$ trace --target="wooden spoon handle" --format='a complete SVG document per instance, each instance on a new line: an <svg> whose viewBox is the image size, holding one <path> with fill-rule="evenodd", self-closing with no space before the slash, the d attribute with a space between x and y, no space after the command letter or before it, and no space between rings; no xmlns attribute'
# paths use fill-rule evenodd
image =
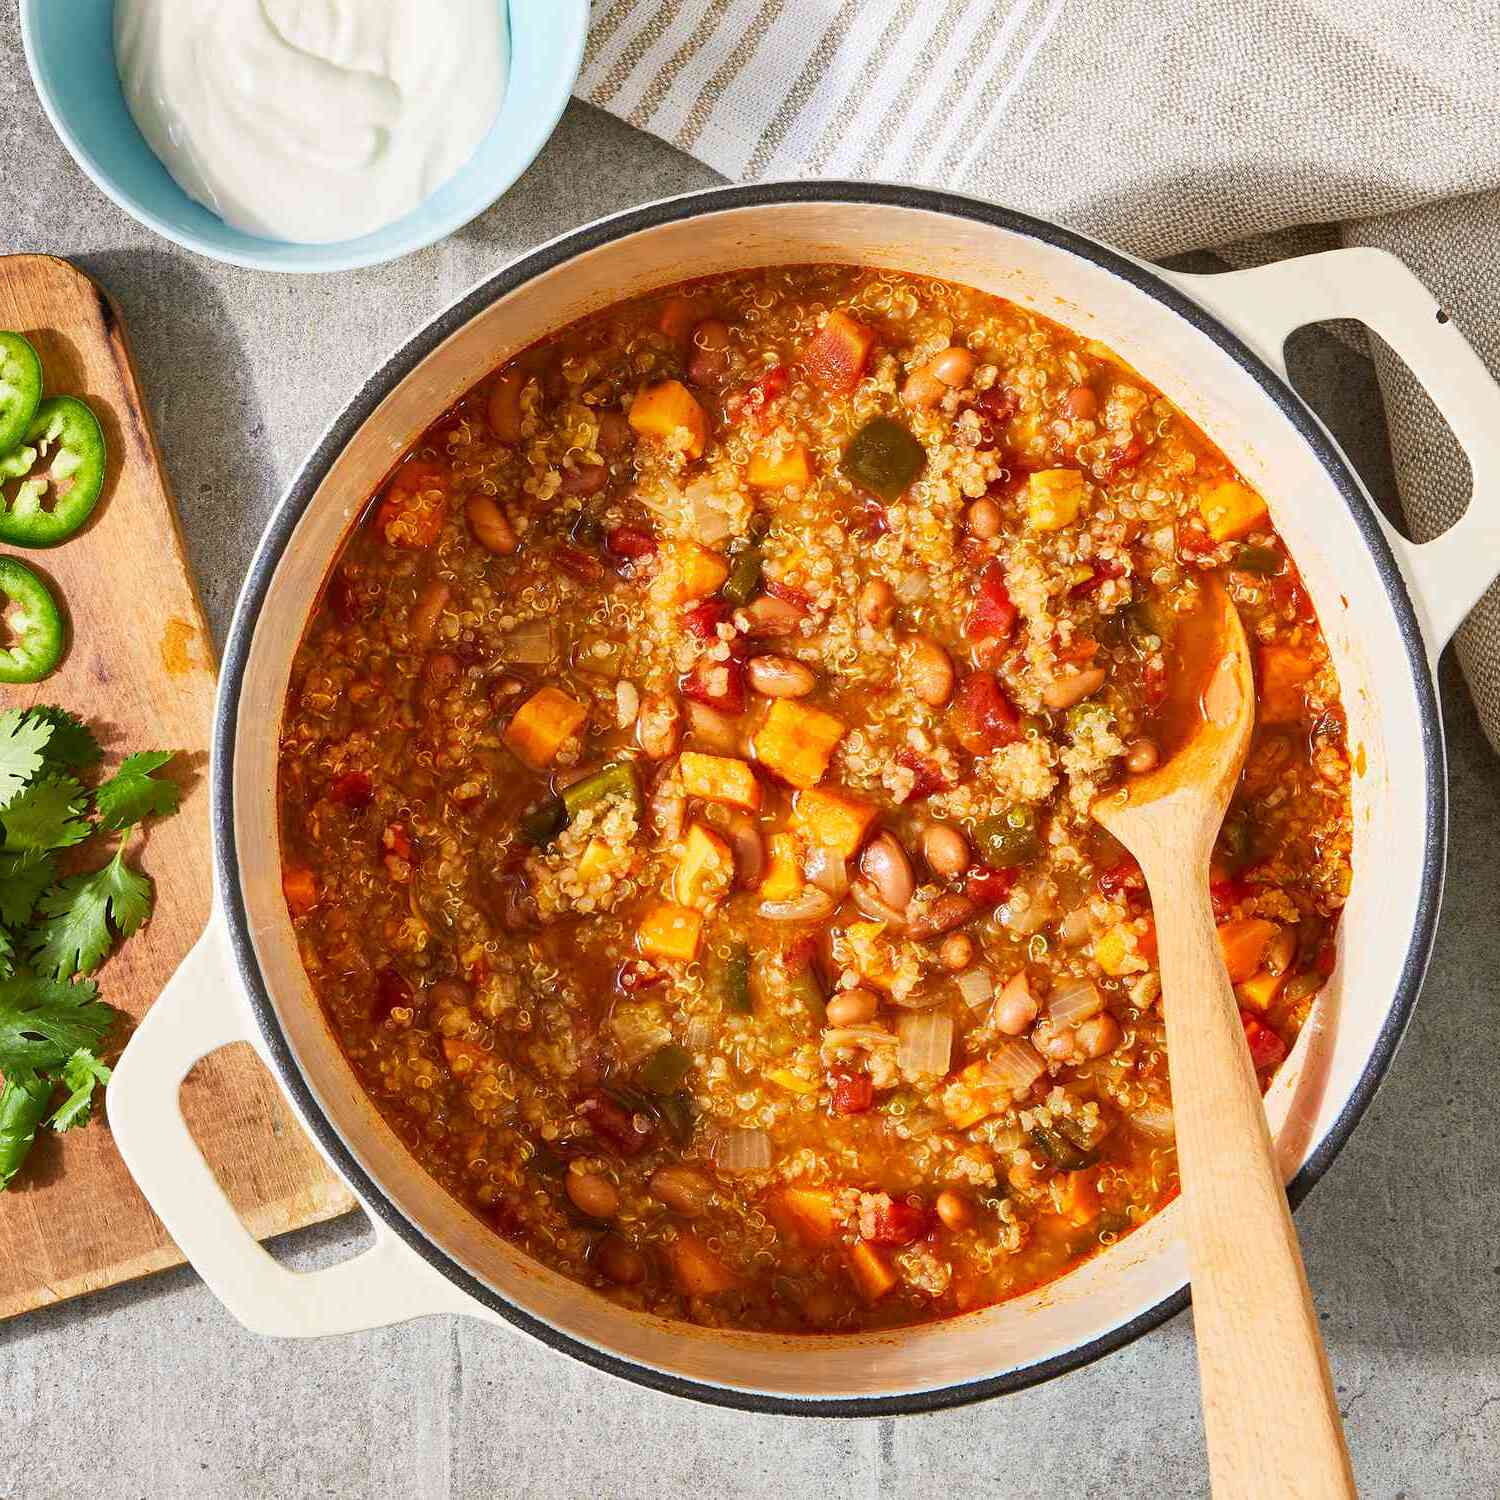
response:
<svg viewBox="0 0 1500 1500"><path fill-rule="evenodd" d="M1194 860L1179 860L1152 874L1175 1119L1192 1274L1193 1310L1211 1476L1215 1500L1261 1500L1265 1497L1345 1497L1356 1493L1324 1347L1235 999L1220 953L1207 891L1206 871Z"/></svg>

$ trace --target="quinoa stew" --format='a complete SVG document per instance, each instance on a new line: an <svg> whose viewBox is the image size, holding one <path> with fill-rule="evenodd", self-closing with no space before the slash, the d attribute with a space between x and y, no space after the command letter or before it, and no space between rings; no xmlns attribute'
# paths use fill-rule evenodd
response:
<svg viewBox="0 0 1500 1500"><path fill-rule="evenodd" d="M1180 733L1202 579L1217 574L1240 610L1256 656L1258 728L1214 858L1212 900L1251 1055L1264 1084L1284 1058L1332 966L1335 925L1350 883L1349 765L1338 688L1313 610L1260 497L1183 414L1106 348L1004 300L937 280L821 265L722 276L609 308L524 351L465 395L404 455L346 542L296 654L281 730L279 795L285 895L310 983L362 1086L423 1167L497 1234L623 1306L712 1326L808 1332L897 1327L967 1311L1031 1290L1130 1233L1176 1193L1174 1133L1152 914L1138 868L1089 815L1092 801L1130 772L1152 768Z"/></svg>

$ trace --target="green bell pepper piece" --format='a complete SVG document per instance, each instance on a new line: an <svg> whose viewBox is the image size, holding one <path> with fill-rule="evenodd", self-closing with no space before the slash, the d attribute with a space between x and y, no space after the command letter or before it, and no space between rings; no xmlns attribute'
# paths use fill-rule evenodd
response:
<svg viewBox="0 0 1500 1500"><path fill-rule="evenodd" d="M864 425L854 436L844 450L841 466L845 476L858 486L888 503L898 500L921 472L926 462L926 452L922 445L904 425L890 418L877 416Z"/></svg>

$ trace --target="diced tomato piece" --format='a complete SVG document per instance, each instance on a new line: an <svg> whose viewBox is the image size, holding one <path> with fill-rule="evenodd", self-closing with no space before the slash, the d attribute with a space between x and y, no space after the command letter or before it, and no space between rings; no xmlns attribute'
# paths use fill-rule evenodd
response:
<svg viewBox="0 0 1500 1500"><path fill-rule="evenodd" d="M634 560L654 555L657 550L657 543L651 533L644 529L622 524L608 532L605 538L605 550L613 557L625 560Z"/></svg>
<svg viewBox="0 0 1500 1500"><path fill-rule="evenodd" d="M832 1096L831 1103L834 1113L844 1116L859 1114L867 1111L873 1106L874 1092L873 1080L865 1073L835 1075L832 1080Z"/></svg>
<svg viewBox="0 0 1500 1500"><path fill-rule="evenodd" d="M342 774L334 779L328 789L329 799L354 811L367 807L373 799L373 783L368 773L358 770L352 770Z"/></svg>
<svg viewBox="0 0 1500 1500"><path fill-rule="evenodd" d="M604 567L598 559L570 547L559 546L552 552L552 559L561 570L581 582L594 584L602 581L606 576Z"/></svg>
<svg viewBox="0 0 1500 1500"><path fill-rule="evenodd" d="M1152 659L1141 670L1141 691L1145 706L1150 710L1160 709L1166 701L1168 684L1165 663Z"/></svg>
<svg viewBox="0 0 1500 1500"><path fill-rule="evenodd" d="M871 1243L890 1246L906 1245L921 1237L928 1231L930 1220L927 1210L899 1200L892 1200L875 1209L873 1232L864 1236Z"/></svg>
<svg viewBox="0 0 1500 1500"><path fill-rule="evenodd" d="M980 435L976 446L982 450L991 450L1001 443L1003 426L1014 416L1019 407L1019 400L1014 392L1004 387L996 386L978 394L973 408L980 414Z"/></svg>
<svg viewBox="0 0 1500 1500"><path fill-rule="evenodd" d="M1075 597L1084 597L1096 591L1107 581L1124 576L1126 570L1124 564L1114 559L1097 559L1092 562L1093 573L1089 578L1073 586L1069 593Z"/></svg>
<svg viewBox="0 0 1500 1500"><path fill-rule="evenodd" d="M295 919L307 914L319 904L320 894L317 878L312 870L304 866L289 866L284 869L282 878L283 892L291 916Z"/></svg>
<svg viewBox="0 0 1500 1500"><path fill-rule="evenodd" d="M371 1010L371 1019L378 1023L388 1018L394 1009L410 1007L413 999L412 985L395 969L388 966L380 970L376 975L374 995Z"/></svg>
<svg viewBox="0 0 1500 1500"><path fill-rule="evenodd" d="M384 829L381 840L382 848L388 853L402 859L410 859L413 851L412 841L403 824L391 823Z"/></svg>
<svg viewBox="0 0 1500 1500"><path fill-rule="evenodd" d="M885 506L867 497L862 502L860 510L854 519L853 530L863 539L872 541L890 531L890 521Z"/></svg>
<svg viewBox="0 0 1500 1500"><path fill-rule="evenodd" d="M1225 921L1233 912L1251 893L1251 887L1244 881L1235 876L1210 883L1210 896L1216 922Z"/></svg>
<svg viewBox="0 0 1500 1500"><path fill-rule="evenodd" d="M729 610L725 602L716 598L707 600L684 612L682 624L685 630L699 640L712 640L717 638L717 627L728 618Z"/></svg>
<svg viewBox="0 0 1500 1500"><path fill-rule="evenodd" d="M1253 1064L1257 1071L1278 1066L1287 1055L1287 1045L1278 1034L1250 1013L1242 1010L1240 1014Z"/></svg>
<svg viewBox="0 0 1500 1500"><path fill-rule="evenodd" d="M914 781L908 801L920 801L940 791L952 790L950 785L935 763L908 747L904 747L897 751L895 758L897 764L913 773Z"/></svg>
<svg viewBox="0 0 1500 1500"><path fill-rule="evenodd" d="M1288 559L1280 573L1270 581L1272 598L1279 612L1290 610L1298 623L1311 623L1316 617L1310 598L1306 592L1295 565Z"/></svg>
<svg viewBox="0 0 1500 1500"><path fill-rule="evenodd" d="M982 670L968 672L959 684L954 702L957 735L961 744L973 755L986 754L1022 739L1020 715L1005 693L994 673Z"/></svg>
<svg viewBox="0 0 1500 1500"><path fill-rule="evenodd" d="M700 662L680 681L680 689L685 697L729 715L738 715L744 711L746 704L746 676L743 662L734 657L722 662Z"/></svg>
<svg viewBox="0 0 1500 1500"><path fill-rule="evenodd" d="M1185 557L1191 558L1216 551L1218 545L1199 524L1191 522L1178 525L1176 537L1178 552Z"/></svg>
<svg viewBox="0 0 1500 1500"><path fill-rule="evenodd" d="M776 365L769 370L743 392L727 401L726 407L731 417L759 425L768 412L768 408L789 388L790 376L784 366Z"/></svg>
<svg viewBox="0 0 1500 1500"><path fill-rule="evenodd" d="M576 1113L586 1121L595 1136L603 1146L619 1155L634 1156L640 1153L651 1139L652 1130L648 1122L642 1129L643 1116L634 1114L602 1091L595 1090L584 1096L577 1106Z"/></svg>
<svg viewBox="0 0 1500 1500"><path fill-rule="evenodd" d="M765 592L804 612L811 610L812 600L806 593L796 587L774 579L765 579L762 586Z"/></svg>
<svg viewBox="0 0 1500 1500"><path fill-rule="evenodd" d="M1005 570L998 558L992 558L983 568L973 606L964 628L965 637L972 640L1009 640L1018 616L1018 610L1009 596L1005 581Z"/></svg>
<svg viewBox="0 0 1500 1500"><path fill-rule="evenodd" d="M1139 865L1133 857L1127 856L1122 862L1103 872L1097 878L1096 884L1102 894L1111 897L1141 893L1145 891L1145 880Z"/></svg>
<svg viewBox="0 0 1500 1500"><path fill-rule="evenodd" d="M1133 471L1145 455L1146 445L1142 439L1134 436L1124 444L1114 448L1104 463L1105 477L1112 478Z"/></svg>
<svg viewBox="0 0 1500 1500"><path fill-rule="evenodd" d="M617 984L621 991L627 994L636 993L662 983L666 977L665 971L646 960L639 958L630 958L622 963L617 974Z"/></svg>
<svg viewBox="0 0 1500 1500"><path fill-rule="evenodd" d="M1017 882L1018 869L1007 867L975 866L966 874L962 891L971 900L982 905L995 906L1006 900Z"/></svg>

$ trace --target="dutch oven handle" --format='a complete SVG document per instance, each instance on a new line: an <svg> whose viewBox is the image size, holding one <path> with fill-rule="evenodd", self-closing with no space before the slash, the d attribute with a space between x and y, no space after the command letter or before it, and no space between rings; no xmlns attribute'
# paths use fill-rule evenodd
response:
<svg viewBox="0 0 1500 1500"><path fill-rule="evenodd" d="M1286 260L1247 270L1205 275L1172 274L1170 279L1236 330L1268 364L1285 376L1284 344L1291 332L1309 323L1345 318L1360 321L1376 332L1403 358L1449 424L1470 462L1474 488L1466 512L1439 537L1419 546L1384 528L1401 563L1423 623L1432 662L1500 571L1500 389L1451 318L1422 283L1397 257L1376 248L1352 247Z"/></svg>
<svg viewBox="0 0 1500 1500"><path fill-rule="evenodd" d="M474 1303L409 1249L374 1216L375 1246L337 1265L301 1274L278 1264L250 1235L206 1164L184 1121L178 1098L182 1081L197 1060L230 1042L255 1040L245 1019L227 953L222 921L218 911L133 1035L106 1090L107 1111L115 1142L132 1176L182 1252L219 1300L250 1330L267 1336L298 1337L355 1332L433 1313L478 1311Z"/></svg>

